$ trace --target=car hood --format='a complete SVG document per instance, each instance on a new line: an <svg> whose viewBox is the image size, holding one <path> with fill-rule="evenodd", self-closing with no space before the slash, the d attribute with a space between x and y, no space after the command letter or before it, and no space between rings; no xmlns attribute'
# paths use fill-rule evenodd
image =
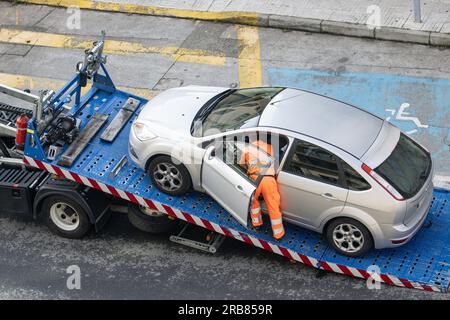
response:
<svg viewBox="0 0 450 320"><path fill-rule="evenodd" d="M154 133L161 135L163 131L185 135L190 135L190 129L192 121L199 110L206 102L218 94L229 88L217 87L195 86L185 86L164 91L148 102L142 109L137 119L139 121L145 121L158 132Z"/></svg>

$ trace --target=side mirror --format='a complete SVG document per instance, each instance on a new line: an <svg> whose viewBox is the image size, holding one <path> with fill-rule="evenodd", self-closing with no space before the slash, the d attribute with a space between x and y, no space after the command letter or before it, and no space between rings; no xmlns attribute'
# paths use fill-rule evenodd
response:
<svg viewBox="0 0 450 320"><path fill-rule="evenodd" d="M206 152L207 154L207 158L208 160L212 160L215 156L215 146L211 145L212 146L209 146Z"/></svg>

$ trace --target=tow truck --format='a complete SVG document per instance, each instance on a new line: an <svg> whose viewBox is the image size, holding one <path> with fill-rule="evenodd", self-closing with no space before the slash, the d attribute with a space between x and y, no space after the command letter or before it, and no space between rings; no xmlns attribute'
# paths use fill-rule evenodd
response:
<svg viewBox="0 0 450 320"><path fill-rule="evenodd" d="M0 85L0 93L9 98L19 99L29 105L14 106L6 103L0 104L0 198L4 205L2 210L14 214L30 214L35 219L44 219L54 232L64 237L80 238L93 229L96 233L105 225L111 214L111 206L127 207L130 221L135 227L148 232L178 231L169 237L172 241L205 251L215 253L226 236L308 265L318 269L403 287L429 291L448 292L450 280L450 190L435 188L432 203L426 222L414 239L404 246L394 249L374 250L362 257L352 258L339 255L327 245L321 235L289 224L285 225L286 235L279 243L271 237L270 226L266 224L258 231L244 227L216 202L205 194L194 192L178 197L165 195L152 185L147 173L135 166L128 158L128 137L133 120L148 100L117 89L107 71L103 48L105 41L103 32L101 40L85 51L84 61L77 63L77 72L71 80L57 92L45 90L36 95L29 92ZM83 96L82 88L89 89Z"/></svg>

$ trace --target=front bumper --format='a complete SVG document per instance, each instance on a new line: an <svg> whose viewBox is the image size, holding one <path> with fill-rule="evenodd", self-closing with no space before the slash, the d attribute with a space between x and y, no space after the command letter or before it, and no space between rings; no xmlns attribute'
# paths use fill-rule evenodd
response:
<svg viewBox="0 0 450 320"><path fill-rule="evenodd" d="M139 161L138 155L136 154L136 150L131 143L130 141L128 145L128 150L130 158L135 162L138 163Z"/></svg>
<svg viewBox="0 0 450 320"><path fill-rule="evenodd" d="M135 162L140 168L144 169L145 163L143 165L142 160L141 149L143 148L142 143L135 135L133 130L132 129L129 136L128 147L128 152L129 156L133 162Z"/></svg>

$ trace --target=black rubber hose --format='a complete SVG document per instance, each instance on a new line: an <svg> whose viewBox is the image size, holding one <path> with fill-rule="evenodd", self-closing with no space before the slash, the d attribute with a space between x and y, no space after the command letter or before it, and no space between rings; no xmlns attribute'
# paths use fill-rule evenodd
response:
<svg viewBox="0 0 450 320"><path fill-rule="evenodd" d="M2 153L4 157L10 158L10 154L8 149L5 143L1 137L0 140L0 150Z"/></svg>

